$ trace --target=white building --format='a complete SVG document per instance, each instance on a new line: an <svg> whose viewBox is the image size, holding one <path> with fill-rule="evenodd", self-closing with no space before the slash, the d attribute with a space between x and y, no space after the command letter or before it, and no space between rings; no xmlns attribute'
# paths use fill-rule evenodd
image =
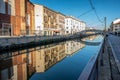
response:
<svg viewBox="0 0 120 80"><path fill-rule="evenodd" d="M51 9L46 7L47 6L39 5L35 4L35 29L37 30L36 33L40 35L56 35L60 33L60 28L57 26L60 24L57 24L57 19L60 19L58 18L57 17L58 12L55 11Z"/></svg>
<svg viewBox="0 0 120 80"><path fill-rule="evenodd" d="M71 55L85 46L86 45L76 41L67 41L65 44L65 52L67 55Z"/></svg>
<svg viewBox="0 0 120 80"><path fill-rule="evenodd" d="M81 21L78 19L74 17L70 16L66 16L65 23L65 34L73 34L79 32L83 30L85 30L86 25L85 22Z"/></svg>
<svg viewBox="0 0 120 80"><path fill-rule="evenodd" d="M110 27L111 31L116 32L120 32L120 18L117 18L119 19L114 20L111 25Z"/></svg>
<svg viewBox="0 0 120 80"><path fill-rule="evenodd" d="M45 34L44 33L43 30L44 32L44 26L43 22L44 24L43 15L43 6L35 4L34 3L35 8L34 6L35 10L34 8L35 12L35 26L36 34L41 35Z"/></svg>

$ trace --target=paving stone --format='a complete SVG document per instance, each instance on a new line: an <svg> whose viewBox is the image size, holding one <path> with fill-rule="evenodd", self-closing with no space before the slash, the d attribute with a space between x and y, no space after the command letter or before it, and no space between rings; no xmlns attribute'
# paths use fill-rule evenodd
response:
<svg viewBox="0 0 120 80"><path fill-rule="evenodd" d="M98 76L98 80L120 80L120 73L118 67L116 63L115 58L112 51L111 46L108 41L108 39L106 39L104 50L104 53L102 53L102 57L101 55L98 62L100 62L97 64L101 64L101 63L104 65L100 65L100 66L99 69L100 67L99 72L100 72ZM110 39L113 41L114 41L113 43L112 41L112 48L113 46L115 51L116 50L117 54L116 52L117 57L119 57L120 59L120 53L119 52L120 50L118 50L116 49L120 48L120 44L119 47L116 42L114 40L116 40L114 39L119 40L120 43L120 39L118 39L114 38L115 39L112 38ZM101 59L103 60L100 60Z"/></svg>

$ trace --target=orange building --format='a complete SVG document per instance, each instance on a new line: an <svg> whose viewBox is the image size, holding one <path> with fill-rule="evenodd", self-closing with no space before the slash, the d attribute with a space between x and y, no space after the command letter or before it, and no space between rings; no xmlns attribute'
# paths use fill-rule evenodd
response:
<svg viewBox="0 0 120 80"><path fill-rule="evenodd" d="M1 64L0 69L0 80L27 80L27 62L26 64L27 60L26 57L28 56L25 54L20 54L20 55L12 56L13 57L8 57L2 60L0 60L0 66ZM14 54L19 54L18 52L13 52L15 53L11 53Z"/></svg>
<svg viewBox="0 0 120 80"><path fill-rule="evenodd" d="M0 66L1 64L0 69L0 80L28 80L33 73L35 73L36 61L36 53L35 55L34 51L35 53L34 48L30 48L32 49L22 50L18 51L9 53L2 55L0 55L0 57L3 59L0 59Z"/></svg>
<svg viewBox="0 0 120 80"><path fill-rule="evenodd" d="M25 4L26 2L25 6L25 10L26 16L25 15L26 19L26 30L24 31L23 29L22 34L30 35L34 35L34 29L35 31L34 26L35 28L34 24L35 26L34 21L34 6L29 0L25 0Z"/></svg>
<svg viewBox="0 0 120 80"><path fill-rule="evenodd" d="M25 30L25 0L0 0L0 6L1 4L0 11L0 35L3 36L7 36L5 35L10 36L15 36L20 35L20 30L23 30L21 29Z"/></svg>
<svg viewBox="0 0 120 80"><path fill-rule="evenodd" d="M31 5L33 4L28 1L30 0L0 0L0 6L1 4L0 9L0 36L18 36L22 34L20 33L23 33L24 30L24 34L30 34L30 31L33 30L34 30L34 5Z"/></svg>

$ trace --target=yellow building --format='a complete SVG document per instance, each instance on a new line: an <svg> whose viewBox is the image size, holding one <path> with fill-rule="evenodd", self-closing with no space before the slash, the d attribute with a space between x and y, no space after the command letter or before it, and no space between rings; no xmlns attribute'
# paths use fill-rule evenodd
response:
<svg viewBox="0 0 120 80"><path fill-rule="evenodd" d="M53 46L49 46L43 49L41 49L36 51L36 71L39 72L43 72L48 69L59 61L61 60L66 56L65 51L65 45L63 44L58 44L60 45Z"/></svg>
<svg viewBox="0 0 120 80"><path fill-rule="evenodd" d="M65 15L59 12L58 11L57 18L58 31L55 31L59 33L57 34L64 35L65 33Z"/></svg>

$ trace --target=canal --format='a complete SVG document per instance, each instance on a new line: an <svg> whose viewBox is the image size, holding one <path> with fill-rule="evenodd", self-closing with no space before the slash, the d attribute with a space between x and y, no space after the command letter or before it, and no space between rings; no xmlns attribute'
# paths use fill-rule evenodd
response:
<svg viewBox="0 0 120 80"><path fill-rule="evenodd" d="M27 79L34 80L77 80L82 72L84 68L92 56L94 56L94 54L98 53L100 46L98 43L102 41L103 37L101 36L92 36L90 37L84 38L82 42L79 40L73 40L59 43L42 46L35 47L27 49L28 48L18 50L18 51L5 52L0 54L0 80L9 80L7 79L14 80L29 80ZM96 44L92 42L94 42L99 42ZM91 41L91 45L90 43Z"/></svg>

